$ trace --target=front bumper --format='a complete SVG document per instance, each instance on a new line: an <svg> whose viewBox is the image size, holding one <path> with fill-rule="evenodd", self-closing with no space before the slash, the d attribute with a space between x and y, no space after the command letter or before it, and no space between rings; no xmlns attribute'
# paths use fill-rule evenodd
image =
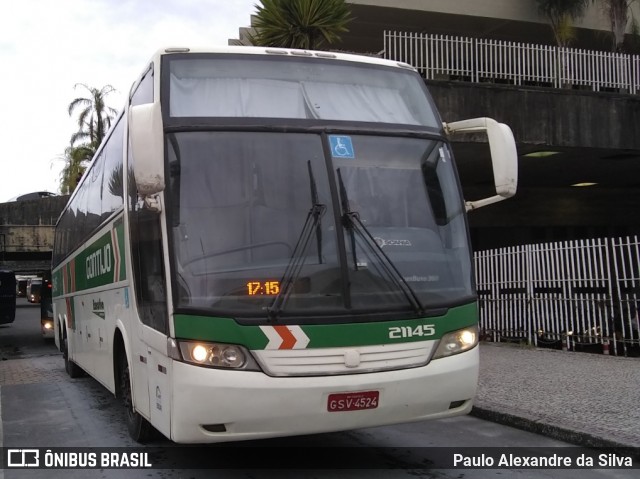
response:
<svg viewBox="0 0 640 479"><path fill-rule="evenodd" d="M339 431L456 416L468 413L471 409L477 386L479 366L479 347L464 353L432 361L426 366L400 370L361 374L311 377L270 377L260 372L235 371L203 368L175 361L173 365L173 402L171 410L171 440L180 443L202 443L244 440ZM327 412L328 395L336 393L379 390L379 406L373 409L355 411Z"/></svg>

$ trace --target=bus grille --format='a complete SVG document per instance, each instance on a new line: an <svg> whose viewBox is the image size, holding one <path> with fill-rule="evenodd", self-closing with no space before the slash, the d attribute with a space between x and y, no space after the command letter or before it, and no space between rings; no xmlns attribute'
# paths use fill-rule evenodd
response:
<svg viewBox="0 0 640 479"><path fill-rule="evenodd" d="M252 351L257 360L265 373L271 376L305 376L351 374L410 368L426 365L431 357L431 353L436 341L423 341L406 343L366 346L334 348L271 350L256 350Z"/></svg>

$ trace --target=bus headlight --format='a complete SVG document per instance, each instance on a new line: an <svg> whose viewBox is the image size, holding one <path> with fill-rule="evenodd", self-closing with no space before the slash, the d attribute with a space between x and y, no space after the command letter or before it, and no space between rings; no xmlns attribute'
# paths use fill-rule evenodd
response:
<svg viewBox="0 0 640 479"><path fill-rule="evenodd" d="M204 342L196 341L187 341L173 340L173 344L169 344L169 355L175 359L201 366L219 368L260 371L259 367L247 349L242 346L230 344Z"/></svg>
<svg viewBox="0 0 640 479"><path fill-rule="evenodd" d="M440 341L433 357L435 359L446 357L464 352L470 350L478 344L478 330L477 326L473 326L451 332L444 335Z"/></svg>
<svg viewBox="0 0 640 479"><path fill-rule="evenodd" d="M189 356L197 363L203 364L207 359L210 351L203 345L198 344L193 346L189 352Z"/></svg>

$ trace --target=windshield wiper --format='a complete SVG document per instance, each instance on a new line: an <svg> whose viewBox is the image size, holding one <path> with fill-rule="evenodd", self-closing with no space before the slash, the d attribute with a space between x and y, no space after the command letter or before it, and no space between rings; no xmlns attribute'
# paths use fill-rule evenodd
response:
<svg viewBox="0 0 640 479"><path fill-rule="evenodd" d="M342 222L345 228L349 231L351 240L352 251L355 269L358 269L357 257L355 248L356 244L355 237L355 232L359 235L372 253L379 261L386 274L403 293L414 311L422 316L425 312L424 308L416 294L404 278L395 265L381 248L369 231L360 219L359 213L350 209L346 188L343 181L340 168L337 168L337 174L341 198L342 218Z"/></svg>
<svg viewBox="0 0 640 479"><path fill-rule="evenodd" d="M310 186L312 206L310 213L313 213L314 223L316 230L316 235L318 258L318 263L322 265L322 233L321 216L325 213L326 207L319 203L316 183L314 177L310 161L307 162L310 181Z"/></svg>
<svg viewBox="0 0 640 479"><path fill-rule="evenodd" d="M311 200L312 204L295 247L288 264L284 272L280 282L281 288L271 304L267 309L270 319L275 320L282 311L293 286L301 271L306 259L306 251L315 226L316 232L316 237L318 244L318 261L322 264L322 256L321 243L322 239L321 222L321 218L327 210L326 205L319 203L316 185L310 161L307 161L310 184Z"/></svg>
<svg viewBox="0 0 640 479"><path fill-rule="evenodd" d="M346 189L341 174L340 167L337 171L340 193L340 202L342 214L342 221L343 225L349 232L351 244L351 248L354 265L354 269L358 271L358 264L356 250L356 244L353 223L350 219L351 210Z"/></svg>

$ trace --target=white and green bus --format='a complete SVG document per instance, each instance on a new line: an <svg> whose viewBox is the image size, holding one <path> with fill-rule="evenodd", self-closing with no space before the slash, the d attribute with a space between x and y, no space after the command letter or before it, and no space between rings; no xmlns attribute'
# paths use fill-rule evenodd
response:
<svg viewBox="0 0 640 479"><path fill-rule="evenodd" d="M516 147L510 128L486 117L443 124L423 80L410 65L370 57L324 52L247 47L209 49L169 48L156 52L133 87L125 105L57 222L53 262L55 337L71 377L86 372L123 400L130 434L140 443L148 439L153 427L178 444L254 439L334 431L448 417L469 413L476 392L479 364L477 323L478 311L466 211L514 195L517 181ZM464 203L448 136L454 131L488 133L496 190L495 197Z"/></svg>

